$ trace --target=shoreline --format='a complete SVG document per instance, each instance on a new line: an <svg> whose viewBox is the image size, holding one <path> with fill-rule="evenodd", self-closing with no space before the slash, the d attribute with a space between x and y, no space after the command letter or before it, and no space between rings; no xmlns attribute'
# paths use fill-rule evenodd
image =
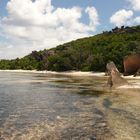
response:
<svg viewBox="0 0 140 140"><path fill-rule="evenodd" d="M30 70L24 70L18 69L20 70L0 70L0 72L9 72L24 73L31 73L46 74L51 74L64 75L79 76L105 76L105 72L89 72L75 71L69 71L63 72L49 71L44 71Z"/></svg>
<svg viewBox="0 0 140 140"><path fill-rule="evenodd" d="M105 72L90 72L74 71L59 72L53 71L45 71L29 70L24 70L18 69L20 70L0 70L0 72L4 72L17 73L26 73L30 74L28 73L37 74L45 74L65 76L81 77L96 77L107 78L109 77L105 75ZM124 76L122 75L121 77L127 80L128 80L129 84L130 85L123 85L116 88L120 89L139 89L140 87L140 76L134 77L133 75L129 76Z"/></svg>
<svg viewBox="0 0 140 140"><path fill-rule="evenodd" d="M61 72L51 71L47 71L43 70L45 71L30 70L25 70L20 69L16 70L0 70L0 72L8 72L23 73L29 73L44 74L49 74L62 75L77 76L92 76L105 77L109 77L105 75L105 72L92 72L88 71L90 72L75 71L69 71ZM135 77L132 75L128 76L122 76L122 78L129 79L140 79L140 76Z"/></svg>

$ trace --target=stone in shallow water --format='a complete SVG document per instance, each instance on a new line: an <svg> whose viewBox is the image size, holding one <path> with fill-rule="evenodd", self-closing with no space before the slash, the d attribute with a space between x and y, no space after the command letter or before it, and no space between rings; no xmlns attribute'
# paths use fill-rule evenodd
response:
<svg viewBox="0 0 140 140"><path fill-rule="evenodd" d="M134 75L134 77L139 76L140 76L140 68Z"/></svg>
<svg viewBox="0 0 140 140"><path fill-rule="evenodd" d="M92 136L87 140L96 140L96 136Z"/></svg>
<svg viewBox="0 0 140 140"><path fill-rule="evenodd" d="M96 124L98 125L95 127L105 127L106 125L106 123L103 122L103 123Z"/></svg>
<svg viewBox="0 0 140 140"><path fill-rule="evenodd" d="M108 63L106 67L108 72L109 76L107 84L111 87L114 86L118 86L122 85L127 84L127 80L121 77L121 75L119 71L115 65L114 62L113 63L112 61Z"/></svg>
<svg viewBox="0 0 140 140"><path fill-rule="evenodd" d="M112 102L107 98L106 97L103 101L103 106L107 108L111 108L110 107L112 104Z"/></svg>

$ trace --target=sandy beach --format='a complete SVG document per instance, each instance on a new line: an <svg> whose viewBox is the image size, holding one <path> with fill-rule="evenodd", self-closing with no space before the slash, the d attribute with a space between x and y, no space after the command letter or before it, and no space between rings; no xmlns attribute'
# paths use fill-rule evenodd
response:
<svg viewBox="0 0 140 140"><path fill-rule="evenodd" d="M24 73L37 73L52 74L64 75L79 76L101 76L101 77L105 76L106 78L105 73L106 72L89 72L75 71L69 71L63 72L49 71L44 71L30 70L24 70L18 69L20 70L0 70L0 72L9 72ZM135 77L132 75L128 76L122 76L123 78L128 79L140 79L140 76Z"/></svg>
<svg viewBox="0 0 140 140"><path fill-rule="evenodd" d="M44 71L30 70L24 70L18 69L20 70L0 70L0 72L10 72L25 73L37 73L52 74L66 75L79 76L105 76L105 73L103 72L89 72L75 71L60 72L50 71Z"/></svg>
<svg viewBox="0 0 140 140"><path fill-rule="evenodd" d="M93 76L100 77L108 77L106 76L105 76L105 72L90 72L74 71L59 72L51 71L45 71L29 70L23 70L19 69L21 70L0 70L0 72L4 72L19 73L29 73L44 74L48 74L57 75L72 76L79 77L77 76L82 77L86 77L87 75L87 77L91 76L95 77ZM135 77L133 75L129 76L121 76L124 78L128 81L129 84L127 85L123 85L116 88L123 89L121 88L125 89L126 87L126 89L135 88L137 89L138 88L139 90L140 86L140 76Z"/></svg>

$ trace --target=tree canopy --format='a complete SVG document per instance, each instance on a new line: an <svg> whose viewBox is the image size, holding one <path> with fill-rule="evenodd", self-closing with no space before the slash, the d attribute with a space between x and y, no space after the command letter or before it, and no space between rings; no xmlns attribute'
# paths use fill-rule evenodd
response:
<svg viewBox="0 0 140 140"><path fill-rule="evenodd" d="M12 60L1 60L0 63L0 69L18 69L31 70L35 69L40 70L63 71L73 70L90 71L105 71L106 67L106 63L111 60L112 61L116 64L120 71L123 71L123 59L126 55L134 53L140 52L140 26L126 27L122 26L121 28L115 28L111 30L113 31L106 31L100 34L90 37L79 39L78 40L63 44L51 49L37 52L38 51L34 51L30 54L20 59L19 58Z"/></svg>

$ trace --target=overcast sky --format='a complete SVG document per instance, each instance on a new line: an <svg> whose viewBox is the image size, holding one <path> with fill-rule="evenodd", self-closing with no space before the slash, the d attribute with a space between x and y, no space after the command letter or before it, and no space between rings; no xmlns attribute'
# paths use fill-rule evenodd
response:
<svg viewBox="0 0 140 140"><path fill-rule="evenodd" d="M123 26L121 25L129 26L136 25L140 24L140 0L0 0L0 59L9 59L23 56L29 53L34 50L41 50L45 48L50 48L63 43L80 38L89 36L94 35L103 31L112 29L116 26Z"/></svg>

